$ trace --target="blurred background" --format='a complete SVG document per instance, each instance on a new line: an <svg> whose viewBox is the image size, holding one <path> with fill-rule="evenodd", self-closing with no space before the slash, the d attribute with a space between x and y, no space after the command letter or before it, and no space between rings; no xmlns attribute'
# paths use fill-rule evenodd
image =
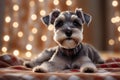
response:
<svg viewBox="0 0 120 80"><path fill-rule="evenodd" d="M120 0L0 0L0 54L12 54L16 56L23 56L29 58L39 53L43 50L47 48L55 46L56 44L53 40L53 27L51 26L47 27L42 23L40 18L43 16L48 15L54 8L58 8L62 11L69 10L74 11L76 7L77 8L82 8L84 12L89 14L92 15L92 21L88 28L85 24L84 29L84 38L83 42L86 42L91 44L96 47L99 51L108 53L115 53L119 54L120 48Z"/></svg>

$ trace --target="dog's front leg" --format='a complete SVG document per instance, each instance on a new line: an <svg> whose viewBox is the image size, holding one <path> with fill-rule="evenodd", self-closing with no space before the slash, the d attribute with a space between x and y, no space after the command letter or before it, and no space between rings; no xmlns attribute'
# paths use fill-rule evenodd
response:
<svg viewBox="0 0 120 80"><path fill-rule="evenodd" d="M80 71L83 72L88 73L92 73L97 71L97 69L95 65L87 56L85 56L81 57L82 66L81 64Z"/></svg>
<svg viewBox="0 0 120 80"><path fill-rule="evenodd" d="M51 62L45 62L40 65L33 68L33 72L45 73L48 72L53 72L62 70L62 67L60 67L61 65L58 66L56 63L49 61Z"/></svg>
<svg viewBox="0 0 120 80"><path fill-rule="evenodd" d="M25 61L23 65L25 65L27 67L32 68L38 65L39 65L44 62L49 60L52 56L56 50L56 48L51 48L53 49L48 49L41 52L38 56L38 57L35 58L30 61Z"/></svg>

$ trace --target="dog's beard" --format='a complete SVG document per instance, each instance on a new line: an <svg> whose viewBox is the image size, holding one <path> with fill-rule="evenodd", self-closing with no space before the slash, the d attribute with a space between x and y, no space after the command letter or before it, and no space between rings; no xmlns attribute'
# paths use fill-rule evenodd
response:
<svg viewBox="0 0 120 80"><path fill-rule="evenodd" d="M77 29L74 29L73 32L72 36L69 38L64 34L66 33L63 33L63 32L59 30L55 32L54 37L54 39L59 45L60 46L67 49L71 49L74 48L80 44L83 39L83 32Z"/></svg>
<svg viewBox="0 0 120 80"><path fill-rule="evenodd" d="M69 49L76 47L78 44L79 43L72 39L71 40L67 39L65 40L63 40L60 45L64 48Z"/></svg>

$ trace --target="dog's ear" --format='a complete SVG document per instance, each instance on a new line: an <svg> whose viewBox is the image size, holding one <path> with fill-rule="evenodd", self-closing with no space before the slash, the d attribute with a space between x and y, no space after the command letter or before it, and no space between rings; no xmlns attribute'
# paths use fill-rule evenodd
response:
<svg viewBox="0 0 120 80"><path fill-rule="evenodd" d="M87 23L87 25L89 25L92 19L92 18L93 17L88 14L84 13L85 23Z"/></svg>
<svg viewBox="0 0 120 80"><path fill-rule="evenodd" d="M43 23L45 23L48 27L50 24L54 24L55 19L59 16L60 12L60 10L58 9L54 9L50 14L44 17L42 17L42 19Z"/></svg>
<svg viewBox="0 0 120 80"><path fill-rule="evenodd" d="M50 20L49 15L46 16L41 18L44 24L46 24L48 27L49 23L49 18Z"/></svg>
<svg viewBox="0 0 120 80"><path fill-rule="evenodd" d="M76 8L75 12L77 16L81 19L83 24L86 23L88 26L90 22L91 22L92 18L91 16L85 13L84 14L81 8Z"/></svg>

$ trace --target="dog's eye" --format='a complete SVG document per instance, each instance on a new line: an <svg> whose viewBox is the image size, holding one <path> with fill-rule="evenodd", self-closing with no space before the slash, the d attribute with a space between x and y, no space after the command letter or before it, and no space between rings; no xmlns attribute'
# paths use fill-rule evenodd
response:
<svg viewBox="0 0 120 80"><path fill-rule="evenodd" d="M58 21L55 26L55 27L59 27L63 26L63 21Z"/></svg>
<svg viewBox="0 0 120 80"><path fill-rule="evenodd" d="M74 20L76 21L73 21L73 25L76 26L81 26L81 25L78 21Z"/></svg>

